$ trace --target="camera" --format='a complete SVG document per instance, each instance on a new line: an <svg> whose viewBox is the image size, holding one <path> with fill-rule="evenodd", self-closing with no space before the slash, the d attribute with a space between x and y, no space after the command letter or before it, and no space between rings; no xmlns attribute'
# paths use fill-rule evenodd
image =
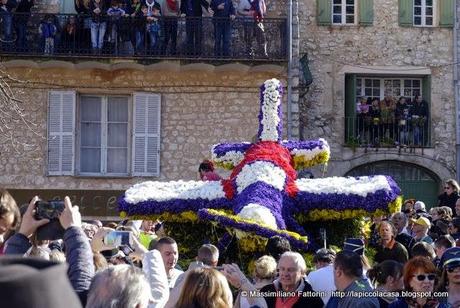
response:
<svg viewBox="0 0 460 308"><path fill-rule="evenodd" d="M129 231L112 231L105 235L104 239L104 243L109 246L118 247L126 245L128 246L132 246L132 243Z"/></svg>
<svg viewBox="0 0 460 308"><path fill-rule="evenodd" d="M51 220L54 219L58 219L64 209L64 201L54 200L50 201L46 201L38 200L40 201L36 201L35 206L36 211L35 216L36 219L47 219Z"/></svg>

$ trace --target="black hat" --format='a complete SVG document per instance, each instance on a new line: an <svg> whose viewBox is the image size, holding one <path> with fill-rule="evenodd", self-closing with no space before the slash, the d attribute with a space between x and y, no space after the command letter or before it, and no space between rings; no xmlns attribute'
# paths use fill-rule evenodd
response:
<svg viewBox="0 0 460 308"><path fill-rule="evenodd" d="M443 268L448 268L459 267L460 265L460 247L454 247L447 249L443 254L441 258L440 265L441 263Z"/></svg>
<svg viewBox="0 0 460 308"><path fill-rule="evenodd" d="M81 304L69 281L67 274L67 265L63 263L57 263L41 259L5 256L0 258L0 291L1 305L5 307L23 307L46 308L58 308L62 307L71 308L81 308Z"/></svg>
<svg viewBox="0 0 460 308"><path fill-rule="evenodd" d="M359 255L364 255L364 251L365 247L364 242L362 239L358 238L349 238L345 240L343 250L345 251L349 251L357 253Z"/></svg>

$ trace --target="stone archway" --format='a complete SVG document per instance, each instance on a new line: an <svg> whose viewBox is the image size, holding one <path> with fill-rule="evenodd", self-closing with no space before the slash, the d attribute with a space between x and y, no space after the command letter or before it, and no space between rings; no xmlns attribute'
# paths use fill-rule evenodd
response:
<svg viewBox="0 0 460 308"><path fill-rule="evenodd" d="M379 161L368 163L355 167L346 173L347 176L372 175L382 174L392 176L400 187L403 195L405 199L412 198L425 202L427 208L429 208L437 205L437 198L439 191L439 187L442 181L435 173L419 165L400 161L390 160L383 160Z"/></svg>

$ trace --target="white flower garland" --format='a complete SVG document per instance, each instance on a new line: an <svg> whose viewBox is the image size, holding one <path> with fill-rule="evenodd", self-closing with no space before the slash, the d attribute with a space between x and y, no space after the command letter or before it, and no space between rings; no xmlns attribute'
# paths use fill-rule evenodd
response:
<svg viewBox="0 0 460 308"><path fill-rule="evenodd" d="M283 190L286 178L286 175L284 170L274 165L273 163L265 161L258 161L244 166L236 178L237 190L240 194L245 188L254 183L259 182L263 182L281 191Z"/></svg>
<svg viewBox="0 0 460 308"><path fill-rule="evenodd" d="M211 200L221 198L225 198L225 193L222 186L219 181L182 181L160 182L148 181L142 183L136 184L127 190L125 194L125 201L131 204L137 204L137 203L150 200L155 201L168 201L174 199L206 199Z"/></svg>
<svg viewBox="0 0 460 308"><path fill-rule="evenodd" d="M311 179L303 179L295 180L300 192L306 192L314 194L334 194L349 195L351 194L365 197L369 194L374 193L378 190L382 190L391 191L391 188L386 177L384 176L375 176L371 177L361 177L357 178L349 177L350 178L342 177L334 177Z"/></svg>
<svg viewBox="0 0 460 308"><path fill-rule="evenodd" d="M330 156L330 148L326 140L322 138L318 140L323 142L323 147L321 148L317 147L313 149L297 149L295 148L290 151L290 154L296 156L302 156L304 160L311 160L318 155L322 153L327 152Z"/></svg>
<svg viewBox="0 0 460 308"><path fill-rule="evenodd" d="M212 151L212 161L218 164L221 163L228 163L233 165L234 166L238 165L244 158L244 152L236 151L230 151L226 152L223 156L218 157L214 150L214 148L219 145L218 144L213 146Z"/></svg>
<svg viewBox="0 0 460 308"><path fill-rule="evenodd" d="M273 215L268 208L255 203L251 203L245 206L238 214L239 217L246 219L253 220L261 224L266 225L274 229L278 229L275 217Z"/></svg>
<svg viewBox="0 0 460 308"><path fill-rule="evenodd" d="M277 128L278 125L281 120L278 113L278 108L281 103L281 96L278 90L279 84L280 86L280 81L276 79L271 79L264 82L265 88L263 94L263 100L261 108L262 110L262 115L261 124L263 125L261 134L260 139L263 141L278 141L279 138Z"/></svg>

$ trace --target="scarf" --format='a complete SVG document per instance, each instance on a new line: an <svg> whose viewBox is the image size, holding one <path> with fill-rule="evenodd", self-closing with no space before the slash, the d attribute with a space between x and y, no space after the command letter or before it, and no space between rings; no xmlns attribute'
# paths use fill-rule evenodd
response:
<svg viewBox="0 0 460 308"><path fill-rule="evenodd" d="M155 3L155 1L153 0L151 4L147 1L145 2L147 7L147 16L152 16L152 10Z"/></svg>
<svg viewBox="0 0 460 308"><path fill-rule="evenodd" d="M177 5L175 0L166 0L168 8L172 11L176 12L177 10Z"/></svg>

